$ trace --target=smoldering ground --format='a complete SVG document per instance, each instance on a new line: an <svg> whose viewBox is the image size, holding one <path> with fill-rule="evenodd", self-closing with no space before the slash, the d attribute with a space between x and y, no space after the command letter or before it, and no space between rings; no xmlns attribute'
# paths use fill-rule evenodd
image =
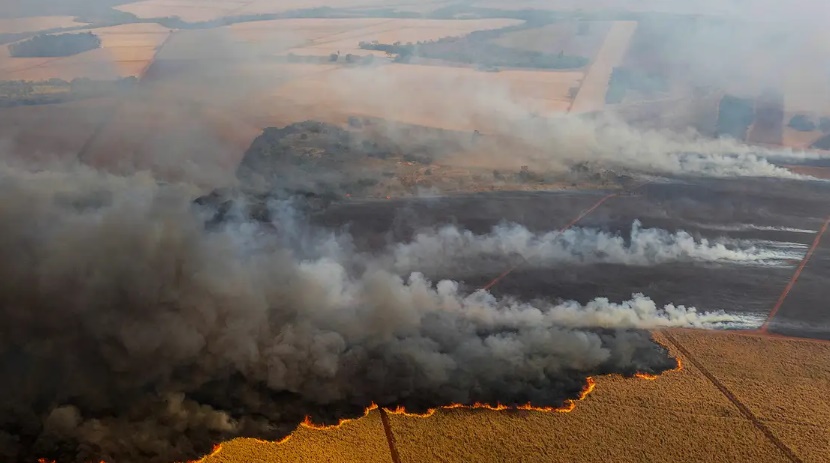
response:
<svg viewBox="0 0 830 463"><path fill-rule="evenodd" d="M386 267L382 259L369 259L355 250L348 235L310 226L286 203L273 203L270 223L250 221L244 202L236 202L226 220L207 232L203 224L213 213L209 206L194 206L192 192L184 185L158 186L150 175L114 176L87 169L29 172L4 165L1 176L0 245L5 258L0 269L0 302L4 322L0 328L0 370L3 378L0 447L4 461L28 461L42 457L64 462L165 462L193 459L210 450L211 444L240 435L274 439L287 435L307 414L320 423L358 415L371 403L420 410L445 404L479 402L559 406L582 389L586 376L605 373L661 372L676 364L642 329L664 326L710 326L734 319L723 313L703 313L681 306L659 306L641 294L619 304L600 298L583 305L574 302L529 304L509 297L498 298L451 281L430 282L419 273L400 275Z"/></svg>

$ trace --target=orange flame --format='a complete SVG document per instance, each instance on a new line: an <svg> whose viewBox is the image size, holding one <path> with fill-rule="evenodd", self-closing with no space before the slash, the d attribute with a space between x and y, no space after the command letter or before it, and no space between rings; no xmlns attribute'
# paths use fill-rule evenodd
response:
<svg viewBox="0 0 830 463"><path fill-rule="evenodd" d="M595 390L596 382L592 377L588 377L585 385L576 399L567 399L562 407L536 406L529 403L515 406L509 406L498 404L475 403L471 405L459 404L451 404L429 409L423 413L408 412L404 407L399 405L393 409L389 408L383 408L388 413L410 417L428 418L433 415L440 409L483 409L495 411L513 410L567 413L575 410L577 402L583 400ZM341 419L337 424L329 425L314 424L310 416L306 416L300 426L316 430L329 430L338 428L349 422L357 420L367 416L370 412L379 408L377 404L373 403L364 410L362 417ZM207 459L220 453L222 449L222 444L215 444L211 453L199 459L187 463L203 463ZM633 375L637 378L652 381L661 376L638 372ZM289 440L293 436L293 432L278 441L269 441L253 439L260 443L267 444L277 443L282 444ZM684 368L680 357L676 357L677 363L676 367L665 372L677 372ZM56 463L46 459L40 458L37 463ZM99 463L107 463L103 461Z"/></svg>
<svg viewBox="0 0 830 463"><path fill-rule="evenodd" d="M322 425L313 423L310 416L306 416L304 420L301 424L304 427L312 429L321 430L334 429L339 427L349 422L362 418L366 416L372 411L379 407L373 403L365 409L363 414L361 417L340 419L337 424L329 425Z"/></svg>

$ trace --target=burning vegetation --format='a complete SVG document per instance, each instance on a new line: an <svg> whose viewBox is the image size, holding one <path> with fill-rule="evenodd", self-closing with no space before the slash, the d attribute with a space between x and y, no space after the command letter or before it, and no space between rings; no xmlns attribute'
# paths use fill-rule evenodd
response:
<svg viewBox="0 0 830 463"><path fill-rule="evenodd" d="M217 443L242 436L274 441L284 439L299 425L329 426L363 415L374 405L403 413L426 414L442 406L566 410L590 390L592 376L611 373L655 375L677 364L641 327L654 326L648 318L599 329L575 319L556 319L554 308L497 298L483 291L465 293L457 281L430 282L418 273L398 275L380 259L353 251L348 236L307 225L296 200L266 199L266 216L253 219L244 197L224 204L225 216L217 219L215 201L194 205L185 185L158 186L149 176L117 177L86 170L26 172L4 166L0 186L6 200L0 208L0 249L8 258L0 269L0 301L4 322L0 330L0 375L19 380L2 383L0 461L33 461L42 458L60 463L119 462L163 463L196 459L210 452ZM598 300L590 310L622 311L642 318L642 310Z"/></svg>

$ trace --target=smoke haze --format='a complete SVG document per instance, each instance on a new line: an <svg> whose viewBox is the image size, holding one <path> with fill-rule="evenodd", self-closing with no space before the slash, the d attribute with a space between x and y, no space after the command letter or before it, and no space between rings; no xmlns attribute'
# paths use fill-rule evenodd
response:
<svg viewBox="0 0 830 463"><path fill-rule="evenodd" d="M237 217L208 232L203 229L204 214L192 208L190 189L180 185L158 186L149 175L114 176L85 169L30 172L4 165L0 179L4 200L0 208L0 247L7 258L0 268L0 298L4 322L0 331L0 366L3 376L20 379L4 383L1 450L5 460L20 461L42 456L75 463L101 459L120 462L175 461L197 457L219 441L241 435L273 439L284 436L307 415L324 422L358 414L373 401L384 407L402 404L416 411L443 404L476 402L557 406L580 391L586 376L611 372L661 372L675 363L642 329L669 326L742 326L746 320L722 313L700 313L682 306L659 307L642 294L619 304L600 298L582 306L573 302L531 304L478 291L469 293L454 281L431 282L418 272L400 276L383 268L384 257L368 263L350 249L348 237L308 228L286 202L273 205L275 222L263 224L246 219L242 203Z"/></svg>
<svg viewBox="0 0 830 463"><path fill-rule="evenodd" d="M643 228L638 221L634 221L628 237L598 230L575 227L562 232L558 231L536 234L517 224L506 224L495 227L489 234L479 235L450 226L416 234L411 243L399 243L390 250L393 268L400 272L413 271L431 272L441 271L462 275L470 271L497 265L512 257L533 256L528 265L548 266L560 264L614 263L628 265L655 265L668 262L726 262L767 265L789 265L789 261L800 259L806 246L796 243L757 243L728 240L711 241L705 238L697 239L683 230L673 233L661 229Z"/></svg>
<svg viewBox="0 0 830 463"><path fill-rule="evenodd" d="M804 254L804 244L707 238L634 224L626 235L578 227L564 232L533 232L518 224L503 224L482 235L454 226L419 231L411 240L360 250L348 233L312 226L302 211L303 200L271 199L267 204L268 219L256 218L246 197L234 197L223 221L215 222L216 206L192 201L215 187L241 186L234 174L244 151L262 127L313 118L343 124L349 115L359 114L469 133L480 129L484 142L464 144L434 161L454 166L566 173L585 163L631 175L682 177L768 177L805 180L780 164L825 156L796 149L752 147L733 139L704 137L694 126L678 130L637 128L612 114L577 115L529 108L502 79L467 68L384 63L369 67L288 65L271 57L307 40L301 27L279 32L273 41L250 46L230 27L180 29L158 55L151 73L134 89L107 101L49 107L49 116L21 110L0 124L0 316L0 462L53 459L61 463L165 463L199 458L219 442L239 436L276 440L288 435L307 416L319 424L361 415L370 404L420 411L453 403L559 406L578 395L590 375L660 373L677 364L646 330L666 327L757 328L758 318L657 302L640 293L620 302L597 295L587 303L557 300L529 301L470 288L462 278L527 258L531 267L601 263L646 267L671 263L735 265L736 269L789 265ZM671 56L661 56L659 66L689 86L709 86L751 98L770 85L785 88L787 107L816 112L826 108L830 92L799 90L828 77L828 39L820 15L780 10L779 3L759 0L755 11L745 2L708 2L706 7L744 16L745 35L700 21L690 31L663 30L657 37L675 47ZM87 14L121 2L40 0L0 6L0 14ZM303 184L340 176L340 172L309 170ZM659 2L660 9L691 8L687 2ZM770 32L784 34L764 57ZM46 165L34 161L57 158L65 162ZM386 135L405 144L404 136L391 131ZM815 232L777 227L768 231Z"/></svg>

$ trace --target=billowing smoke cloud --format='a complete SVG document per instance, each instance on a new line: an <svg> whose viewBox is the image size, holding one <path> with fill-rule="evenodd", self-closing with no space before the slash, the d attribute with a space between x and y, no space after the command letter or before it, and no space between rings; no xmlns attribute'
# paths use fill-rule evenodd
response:
<svg viewBox="0 0 830 463"><path fill-rule="evenodd" d="M418 270L426 272L442 271L455 274L482 269L482 264L503 262L511 257L528 258L527 265L534 266L581 263L612 263L630 265L651 265L680 261L725 262L766 265L789 265L788 261L801 258L805 246L798 243L780 243L758 242L723 239L712 241L705 238L697 239L686 231L671 232L661 229L643 227L639 221L634 221L628 236L621 235L590 228L572 228L562 232L558 231L537 234L518 224L504 224L493 228L490 233L481 235L449 226L416 234L411 242L396 244L390 251L393 269L404 273Z"/></svg>
<svg viewBox="0 0 830 463"><path fill-rule="evenodd" d="M5 256L0 267L0 377L0 460L29 461L40 457L75 463L104 460L117 463L182 461L208 452L212 444L238 435L274 439L287 435L307 414L320 423L360 414L372 401L382 406L402 405L415 410L456 402L557 405L579 393L588 374L660 372L676 364L642 329L666 326L720 326L744 322L723 313L702 313L680 306L659 307L641 294L622 304L598 298L584 306L572 302L531 304L478 291L468 295L456 281L429 282L420 272L401 277L351 252L348 237L305 229L301 220L276 206L271 224L248 220L242 206L236 218L205 229L203 217L194 207L189 189L178 185L159 186L148 176L115 177L88 170L26 172L5 166L0 171L0 251Z"/></svg>

